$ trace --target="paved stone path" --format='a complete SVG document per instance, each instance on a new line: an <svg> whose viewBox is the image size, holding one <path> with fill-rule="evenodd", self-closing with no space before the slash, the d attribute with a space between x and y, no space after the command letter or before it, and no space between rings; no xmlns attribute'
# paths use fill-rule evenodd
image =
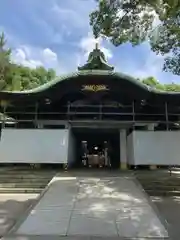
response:
<svg viewBox="0 0 180 240"><path fill-rule="evenodd" d="M26 239L34 239L30 238L37 235L41 236L43 235L85 237L91 236L108 237L112 239L119 237L125 237L129 239L135 238L142 239L148 238L155 239L163 239L169 235L155 212L149 203L144 193L141 188L132 177L97 177L93 178L87 177L55 177L48 190L26 219L17 230L15 234L17 236L19 235L30 236Z"/></svg>

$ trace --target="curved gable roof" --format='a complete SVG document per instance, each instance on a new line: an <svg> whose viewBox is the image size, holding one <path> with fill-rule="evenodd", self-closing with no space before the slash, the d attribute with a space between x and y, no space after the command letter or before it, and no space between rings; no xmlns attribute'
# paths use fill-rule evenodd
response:
<svg viewBox="0 0 180 240"><path fill-rule="evenodd" d="M122 79L131 83L147 91L154 91L154 89L146 85L140 81L128 75L121 73L108 71L100 70L92 70L90 71L86 71L76 72L58 77L49 82L37 87L33 89L20 91L4 91L0 92L0 95L4 93L15 94L33 94L45 91L54 86L58 84L62 84L60 83L64 81L69 81L73 79L74 79L78 80L78 77L81 76L99 76L97 75L111 77L111 76L116 77L116 79L122 80Z"/></svg>
<svg viewBox="0 0 180 240"><path fill-rule="evenodd" d="M83 76L86 77L95 77L93 76L99 77L97 76L103 77L103 76L110 79L112 78L116 80L114 81L119 81L119 85L121 85L120 81L125 82L131 85L137 89L141 90L141 93L143 90L143 96L147 94L147 95L152 94L153 98L156 99L162 98L167 100L170 98L173 102L173 99L177 101L177 99L180 100L180 93L178 92L169 92L161 91L146 85L142 82L128 75L121 73L112 71L98 70L83 70L85 71L80 71L58 77L53 80L38 87L33 89L21 91L4 91L0 92L0 99L11 99L15 100L16 98L27 97L37 97L46 93L52 88L60 87L58 88L61 89L61 84L66 83L69 81L76 80L77 82L79 78Z"/></svg>

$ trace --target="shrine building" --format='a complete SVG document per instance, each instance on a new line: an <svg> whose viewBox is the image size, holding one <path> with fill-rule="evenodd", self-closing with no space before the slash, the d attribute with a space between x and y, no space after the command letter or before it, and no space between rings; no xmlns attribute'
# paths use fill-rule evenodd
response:
<svg viewBox="0 0 180 240"><path fill-rule="evenodd" d="M159 91L144 84L139 80L133 77L115 71L114 67L108 64L102 51L97 47L90 53L86 64L78 68L76 72L61 76L41 86L31 90L10 92L6 91L0 92L1 112L0 163L33 164L66 164L70 167L82 167L82 162L85 155L92 156L104 154L104 149L108 149L111 168L125 169L132 166L144 165L153 166L163 166L180 165L180 93L168 92Z"/></svg>

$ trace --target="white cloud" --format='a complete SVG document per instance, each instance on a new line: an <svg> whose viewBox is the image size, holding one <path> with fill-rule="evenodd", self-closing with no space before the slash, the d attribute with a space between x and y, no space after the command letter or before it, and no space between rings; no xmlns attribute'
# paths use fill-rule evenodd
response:
<svg viewBox="0 0 180 240"><path fill-rule="evenodd" d="M49 61L56 61L54 62L58 61L57 54L50 49L48 48L47 48L43 50L42 53L43 56L45 60L47 59Z"/></svg>
<svg viewBox="0 0 180 240"><path fill-rule="evenodd" d="M60 22L58 29L59 27L65 36L70 34L72 29L76 29L80 30L80 31L88 28L89 26L88 18L89 12L89 10L87 12L87 8L88 10L90 5L89 3L89 7L86 3L86 10L85 12L83 7L82 9L80 6L80 4L82 5L83 3L79 1L76 1L77 4L74 5L73 3L69 5L70 4L57 4L59 3L54 4L51 10L52 15L55 20L55 21ZM62 24L63 22L63 26Z"/></svg>
<svg viewBox="0 0 180 240"><path fill-rule="evenodd" d="M158 56L151 52L150 51L149 55L146 60L144 64L141 68L142 69L138 69L135 71L135 75L138 77L143 78L151 76L153 76L159 79L159 77L162 72L163 65L164 59L162 56Z"/></svg>
<svg viewBox="0 0 180 240"><path fill-rule="evenodd" d="M73 24L77 24L79 25L84 23L81 20L80 22L81 18L77 12L69 8L61 7L56 4L56 5L53 6L52 11L55 14L59 15L59 17L65 21L69 21ZM71 16L71 18L68 17ZM75 23L74 21L75 19Z"/></svg>
<svg viewBox="0 0 180 240"><path fill-rule="evenodd" d="M116 59L115 63L116 67L116 71L124 72L125 73L134 77L141 78L145 78L151 76L153 76L159 80L163 79L162 78L162 70L164 61L164 57L160 55L156 55L155 53L151 51L149 45L148 47L148 43L146 43L141 46L142 47L138 46L139 50L136 50L133 48L130 50L131 54L124 54L122 58L120 56L118 63ZM139 52L139 56L137 55ZM143 52L142 50L143 47Z"/></svg>
<svg viewBox="0 0 180 240"><path fill-rule="evenodd" d="M58 73L60 70L60 62L59 62L57 54L50 49L48 48L45 49L37 48L30 46L22 45L15 49L12 53L12 61L16 62L17 63L31 68L35 68L39 66L43 66L46 68L54 68Z"/></svg>
<svg viewBox="0 0 180 240"><path fill-rule="evenodd" d="M22 48L17 48L14 52L13 50L12 57L12 61L18 63L16 64L21 64L28 67L33 68L35 68L39 66L41 66L44 64L39 60L37 60L28 58L26 53L25 50L21 49Z"/></svg>

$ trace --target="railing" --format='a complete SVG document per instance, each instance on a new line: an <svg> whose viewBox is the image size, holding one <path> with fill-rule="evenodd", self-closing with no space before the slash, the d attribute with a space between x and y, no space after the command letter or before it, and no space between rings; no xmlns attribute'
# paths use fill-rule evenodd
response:
<svg viewBox="0 0 180 240"><path fill-rule="evenodd" d="M168 118L165 114L161 113L148 113L134 112L136 113L130 112L116 112L112 111L110 112L82 111L58 112L22 112L18 111L20 112L6 112L6 115L12 117L16 121L32 121L32 122L40 120L76 120L80 119L80 120L84 119L95 120L107 120L128 121L133 121L131 122L140 121L144 121L169 122L177 122L180 118L180 113L176 114L177 113L168 113Z"/></svg>
<svg viewBox="0 0 180 240"><path fill-rule="evenodd" d="M168 130L170 124L178 123L180 118L180 109L170 110L165 104L165 108L162 107L158 109L157 106L151 108L151 111L157 111L152 113L148 113L145 107L139 106L135 106L134 103L131 105L125 105L127 106L109 104L103 105L104 104L94 105L87 104L85 105L77 105L69 104L64 106L60 105L60 112L56 111L52 112L52 106L49 105L45 106L44 110L36 105L35 107L31 106L31 108L26 110L20 110L14 111L14 109L7 109L4 113L5 115L13 118L15 120L9 120L13 123L25 123L31 124L36 126L38 122L42 120L51 121L97 121L112 121L110 122L117 121L123 123L127 123L132 124L140 122L141 123L160 123L165 124ZM7 121L5 119L0 122L6 123ZM140 107L145 111L145 112L141 112ZM176 113L172 111L179 111Z"/></svg>

